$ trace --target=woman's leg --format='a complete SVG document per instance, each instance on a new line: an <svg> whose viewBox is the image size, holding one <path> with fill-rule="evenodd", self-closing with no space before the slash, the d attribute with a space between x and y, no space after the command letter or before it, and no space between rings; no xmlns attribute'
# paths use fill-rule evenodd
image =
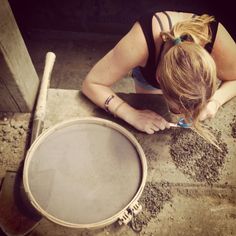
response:
<svg viewBox="0 0 236 236"><path fill-rule="evenodd" d="M135 85L135 89L136 93L143 94L163 94L161 89L155 89L157 88L151 89L147 89L142 86L141 86L137 83L134 81Z"/></svg>

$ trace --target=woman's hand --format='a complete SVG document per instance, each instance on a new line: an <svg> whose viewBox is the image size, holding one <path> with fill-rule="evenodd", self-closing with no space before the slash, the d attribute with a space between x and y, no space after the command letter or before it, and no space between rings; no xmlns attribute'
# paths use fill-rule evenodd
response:
<svg viewBox="0 0 236 236"><path fill-rule="evenodd" d="M207 103L205 107L200 114L200 118L199 116L200 121L203 121L204 120L213 118L216 114L218 110L221 105L219 101L215 99L210 100L208 103Z"/></svg>
<svg viewBox="0 0 236 236"><path fill-rule="evenodd" d="M137 129L141 131L145 132L149 134L152 134L157 131L167 129L165 128L170 128L170 126L168 122L162 117L156 113L150 110L135 110L135 108L132 112L132 114L129 114L129 119L128 123L129 123Z"/></svg>

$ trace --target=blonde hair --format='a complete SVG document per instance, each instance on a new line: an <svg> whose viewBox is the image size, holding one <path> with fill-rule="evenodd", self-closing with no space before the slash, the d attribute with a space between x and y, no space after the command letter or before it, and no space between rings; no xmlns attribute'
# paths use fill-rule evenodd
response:
<svg viewBox="0 0 236 236"><path fill-rule="evenodd" d="M211 41L212 34L209 25L210 22L214 21L214 17L206 15L203 15L198 17L177 23L170 32L162 32L162 39L166 42L159 69L160 77L160 85L167 102L170 107L179 107L180 111L186 118L191 120L193 124L193 128L203 137L213 144L217 143L210 131L204 128L203 124L200 123L199 118L200 113L216 91L216 68L214 60L209 53L205 50L203 46ZM180 39L176 45L175 42L176 37Z"/></svg>

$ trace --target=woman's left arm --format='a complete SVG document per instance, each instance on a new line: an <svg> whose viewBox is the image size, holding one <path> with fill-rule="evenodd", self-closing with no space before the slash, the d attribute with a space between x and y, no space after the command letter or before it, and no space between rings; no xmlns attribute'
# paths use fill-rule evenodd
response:
<svg viewBox="0 0 236 236"><path fill-rule="evenodd" d="M225 103L231 99L236 96L236 45L233 39L221 23L219 23L217 34L212 53L212 57L213 57L216 64L217 72L218 77L222 82L220 86L215 93L208 104L206 105L206 109L202 112L200 116L200 120L205 120L206 118L210 118L214 117L218 110L220 106L221 106Z"/></svg>

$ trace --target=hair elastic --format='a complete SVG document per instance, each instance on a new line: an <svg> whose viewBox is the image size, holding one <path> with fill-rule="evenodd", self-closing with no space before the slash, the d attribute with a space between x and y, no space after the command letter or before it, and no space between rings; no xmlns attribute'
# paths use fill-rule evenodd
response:
<svg viewBox="0 0 236 236"><path fill-rule="evenodd" d="M117 116L117 112L120 107L126 102L124 101L123 101L118 105L116 105L118 106L114 109L113 114L115 118Z"/></svg>
<svg viewBox="0 0 236 236"><path fill-rule="evenodd" d="M182 42L181 37L176 37L173 41L174 45L177 45L181 43Z"/></svg>

